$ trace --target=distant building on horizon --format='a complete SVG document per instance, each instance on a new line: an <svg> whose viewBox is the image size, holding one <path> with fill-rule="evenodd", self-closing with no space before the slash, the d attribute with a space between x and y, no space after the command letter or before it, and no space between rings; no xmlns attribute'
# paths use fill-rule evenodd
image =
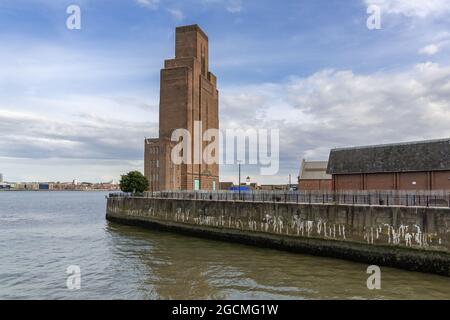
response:
<svg viewBox="0 0 450 320"><path fill-rule="evenodd" d="M450 190L450 138L447 139L402 143L335 149L331 150L328 165L327 172L332 175L332 186L335 191L346 190Z"/></svg>
<svg viewBox="0 0 450 320"><path fill-rule="evenodd" d="M4 174L0 173L0 183L3 183L3 175Z"/></svg>
<svg viewBox="0 0 450 320"><path fill-rule="evenodd" d="M234 185L234 183L232 182L220 182L219 184L220 188L218 189L223 190L230 190Z"/></svg>
<svg viewBox="0 0 450 320"><path fill-rule="evenodd" d="M216 85L216 78L209 70L209 59L208 38L198 25L190 25L176 28L175 53L175 58L165 61L164 67L161 71L159 116L159 138L145 139L144 166L144 175L149 179L149 191L168 190L214 190L219 189L219 164L205 164L203 156L200 164L184 164L176 165L171 160L171 152L176 143L171 140L172 132L177 129L185 129L194 137L195 121L201 121L201 137L207 129L219 129L218 92ZM190 163L194 163L194 152L191 152ZM218 153L218 148L214 151Z"/></svg>
<svg viewBox="0 0 450 320"><path fill-rule="evenodd" d="M332 176L327 173L328 161L307 161L303 158L300 167L300 171L298 179L298 190L302 191L327 190L332 190Z"/></svg>

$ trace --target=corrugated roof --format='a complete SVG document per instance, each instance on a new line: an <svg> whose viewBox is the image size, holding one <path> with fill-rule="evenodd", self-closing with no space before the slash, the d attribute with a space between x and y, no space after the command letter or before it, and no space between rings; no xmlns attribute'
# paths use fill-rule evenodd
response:
<svg viewBox="0 0 450 320"><path fill-rule="evenodd" d="M332 178L331 175L330 175L326 173L328 161L308 161L302 160L300 172L299 176L301 180L328 180Z"/></svg>
<svg viewBox="0 0 450 320"><path fill-rule="evenodd" d="M330 157L328 163L327 173L332 174L376 173L389 172L439 171L446 170L450 170L450 138L448 139L432 140L413 142L380 145L359 147L332 149L330 153Z"/></svg>

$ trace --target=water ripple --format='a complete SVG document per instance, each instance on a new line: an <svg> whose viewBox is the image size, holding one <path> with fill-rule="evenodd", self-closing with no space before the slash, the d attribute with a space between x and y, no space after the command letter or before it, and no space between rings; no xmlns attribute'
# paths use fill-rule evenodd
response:
<svg viewBox="0 0 450 320"><path fill-rule="evenodd" d="M450 282L448 278L382 267L382 290L372 292L366 288L366 265L339 260L315 257L222 242L206 240L124 226L105 222L105 193L55 192L0 192L2 207L0 214L0 299L323 299L450 299ZM66 268L74 264L81 268L81 289L72 291L66 288L67 277Z"/></svg>

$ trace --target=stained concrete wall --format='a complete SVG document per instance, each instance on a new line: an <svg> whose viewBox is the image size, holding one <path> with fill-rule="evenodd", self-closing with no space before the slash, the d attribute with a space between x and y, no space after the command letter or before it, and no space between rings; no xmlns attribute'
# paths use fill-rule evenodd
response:
<svg viewBox="0 0 450 320"><path fill-rule="evenodd" d="M391 266L446 275L450 275L450 208L437 208L365 206L317 204L271 203L194 200L153 199L146 198L109 198L107 204L107 219L130 224L138 224L226 240L235 241L307 253L348 259L367 263Z"/></svg>

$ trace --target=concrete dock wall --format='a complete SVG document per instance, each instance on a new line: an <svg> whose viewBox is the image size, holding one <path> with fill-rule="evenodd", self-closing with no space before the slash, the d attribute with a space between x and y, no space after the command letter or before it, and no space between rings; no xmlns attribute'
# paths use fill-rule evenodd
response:
<svg viewBox="0 0 450 320"><path fill-rule="evenodd" d="M365 263L390 266L450 276L450 208L401 207L318 204L309 204L226 201L157 199L147 198L111 198L107 201L107 219L122 223L138 225L207 237L305 253L346 259Z"/></svg>

